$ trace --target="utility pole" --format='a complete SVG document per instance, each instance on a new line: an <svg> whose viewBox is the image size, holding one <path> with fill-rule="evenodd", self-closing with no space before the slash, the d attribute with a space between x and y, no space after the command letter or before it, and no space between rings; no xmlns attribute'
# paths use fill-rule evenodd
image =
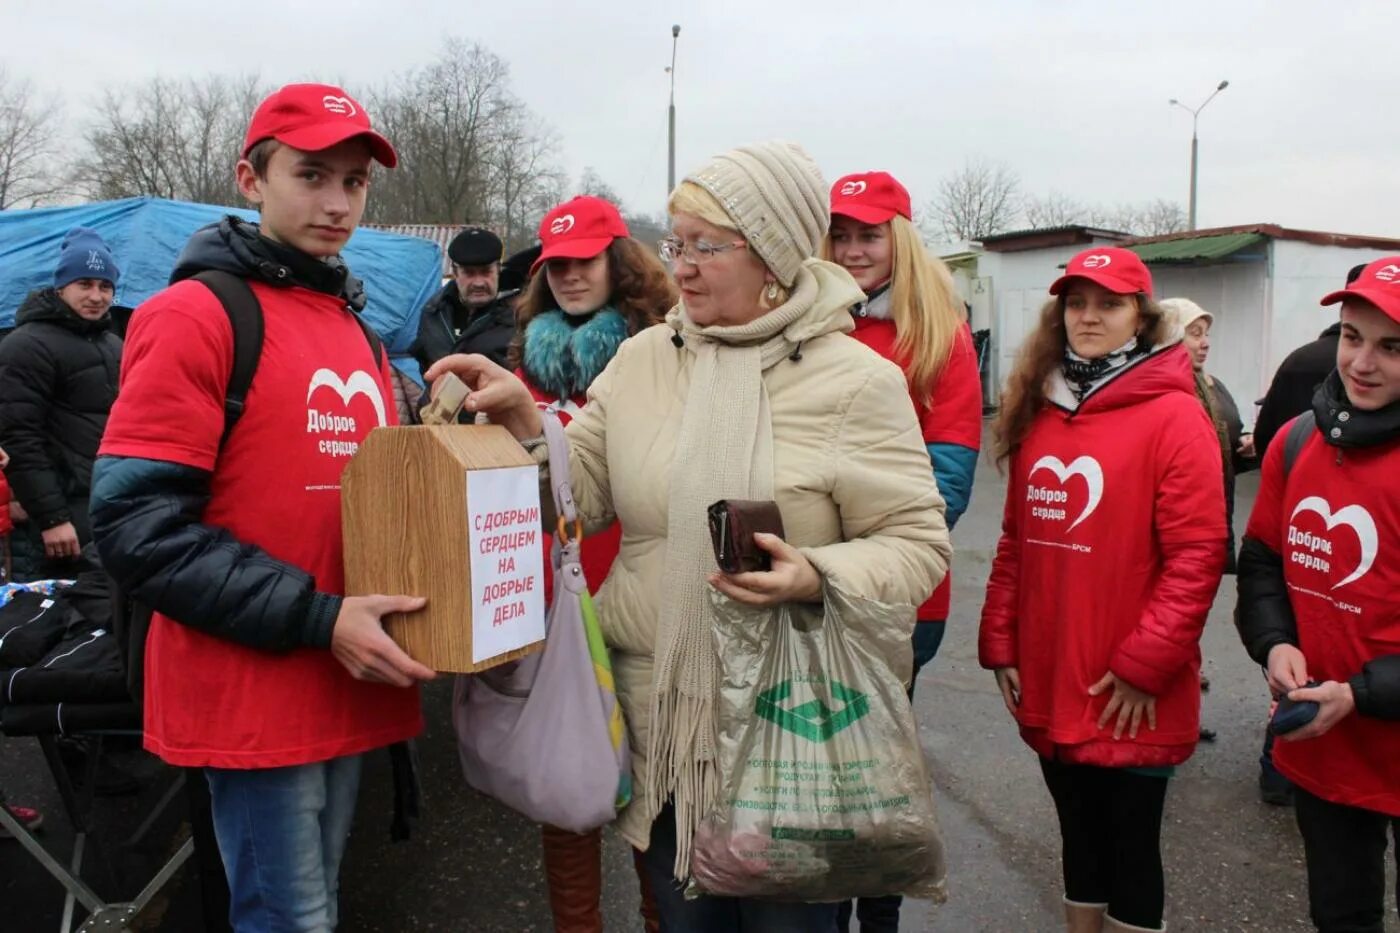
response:
<svg viewBox="0 0 1400 933"><path fill-rule="evenodd" d="M672 25L673 43L671 65L667 70L670 75L670 100L668 112L668 154L667 199L676 186L675 168L676 160L676 119L675 96L675 75L676 51L681 25Z"/></svg>
<svg viewBox="0 0 1400 933"><path fill-rule="evenodd" d="M1181 107L1193 115L1193 126L1190 156L1190 179L1188 213L1188 229L1192 231L1197 230L1197 184L1198 144L1197 125L1199 114L1214 97L1229 86L1229 80L1222 80L1209 97L1198 107L1193 109L1173 98L1169 101L1170 105Z"/></svg>

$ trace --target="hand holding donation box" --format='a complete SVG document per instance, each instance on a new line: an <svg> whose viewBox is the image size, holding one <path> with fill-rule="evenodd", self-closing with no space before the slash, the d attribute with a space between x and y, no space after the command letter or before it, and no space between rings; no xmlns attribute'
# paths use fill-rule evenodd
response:
<svg viewBox="0 0 1400 933"><path fill-rule="evenodd" d="M375 429L363 442L342 476L342 507L347 595L396 594L427 597L425 610L385 617L385 629L410 656L439 672L468 673L493 667L539 650L545 637L543 528L537 465L503 427L445 425Z"/></svg>

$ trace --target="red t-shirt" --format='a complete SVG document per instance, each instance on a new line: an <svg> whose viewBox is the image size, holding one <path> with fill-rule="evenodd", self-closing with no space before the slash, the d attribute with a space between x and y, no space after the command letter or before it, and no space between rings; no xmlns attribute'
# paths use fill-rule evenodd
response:
<svg viewBox="0 0 1400 933"><path fill-rule="evenodd" d="M375 427L397 423L387 366L374 358L363 331L337 298L313 291L251 283L266 322L263 350L242 417L221 451L226 387L232 364L232 331L224 311L203 284L187 280L158 293L136 310L126 339L119 394L106 427L100 455L161 460L212 472L211 496L202 520L313 575L319 592L343 594L340 475L360 442ZM147 639L144 706L146 747L173 765L250 769L303 764L357 753L409 738L422 730L418 691L356 681L327 650L306 648L278 654L236 644L155 614Z"/></svg>
<svg viewBox="0 0 1400 933"><path fill-rule="evenodd" d="M1400 545L1400 499L1394 492L1400 462L1400 442L1344 450L1328 446L1315 430L1305 443L1286 478L1283 471L1283 443L1270 443L1263 465L1259 493L1245 533L1279 554L1308 674L1313 680L1346 682L1375 657L1400 654L1400 562L1395 556ZM1319 738L1274 743L1274 763L1289 779L1316 796L1337 803L1400 816L1400 723L1352 714ZM1289 431L1286 425L1276 436L1283 439Z"/></svg>
<svg viewBox="0 0 1400 933"><path fill-rule="evenodd" d="M620 523L615 521L605 529L585 538L580 547L580 564L591 593L596 593L608 575L620 548L622 533ZM567 426L574 412L586 404L586 396L577 396L567 399L555 398L533 384L522 369L517 369L516 374L524 383L537 404L554 407L562 425ZM555 539L552 534L543 537L543 565L546 569L544 594L547 611L553 600L552 546Z"/></svg>
<svg viewBox="0 0 1400 933"><path fill-rule="evenodd" d="M956 444L976 451L980 449L982 394L976 355L969 327L959 327L948 358L936 377L928 403L913 399L920 421L925 444ZM894 322L886 319L857 317L851 336L906 370L908 361L896 352L897 331ZM918 609L917 618L921 620L947 620L950 611L951 569L928 600Z"/></svg>

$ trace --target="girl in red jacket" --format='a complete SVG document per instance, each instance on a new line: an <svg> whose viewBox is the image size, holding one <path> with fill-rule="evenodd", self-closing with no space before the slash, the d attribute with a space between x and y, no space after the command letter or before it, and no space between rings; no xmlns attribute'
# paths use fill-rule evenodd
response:
<svg viewBox="0 0 1400 933"><path fill-rule="evenodd" d="M938 486L945 500L947 525L951 530L968 506L981 437L982 396L976 354L951 275L942 261L928 253L912 221L911 198L902 184L886 172L871 172L843 176L831 187L831 224L821 255L847 269L868 298L852 311L855 327L851 336L903 368ZM950 606L951 578L949 574L918 611L913 638L914 656L913 679L935 656L944 636ZM896 931L898 927L901 897L861 898L857 916L863 930ZM838 926L847 927L852 907L842 904Z"/></svg>
<svg viewBox="0 0 1400 933"><path fill-rule="evenodd" d="M1164 885L1159 831L1169 776L1194 751L1199 729L1199 638L1226 559L1221 449L1213 425L1194 392L1191 360L1151 299L1151 275L1136 253L1099 246L1071 258L1010 378L996 427L998 457L1011 465L1003 530L993 565L981 622L979 650L982 667L994 670L1006 704L1039 761L1061 823L1066 916L1070 931L1163 930Z"/></svg>
<svg viewBox="0 0 1400 933"><path fill-rule="evenodd" d="M587 388L612 359L623 340L660 321L677 300L676 286L655 253L634 240L615 206L599 197L580 196L552 208L541 221L539 232L542 248L517 309L517 337L511 348L511 362L539 404L552 406L566 425L572 412L585 404ZM601 830L581 835L545 825L542 829L546 872L556 931L563 933L601 933ZM621 542L620 525L615 525L585 540L581 558L585 577L594 592L606 578ZM643 881L643 913L652 929L645 875L638 872ZM552 579L546 575L546 601L552 598ZM550 540L545 541L545 567L550 566Z"/></svg>
<svg viewBox="0 0 1400 933"><path fill-rule="evenodd" d="M1341 302L1341 332L1334 370L1317 390L1311 410L1281 429L1265 455L1259 492L1240 553L1238 627L1250 656L1265 667L1274 694L1318 705L1312 722L1281 735L1273 750L1273 763L1294 785L1294 806L1306 853L1311 920L1322 933L1384 930L1386 828L1400 839L1400 609L1394 596L1400 589L1400 497L1396 493L1400 464L1400 256L1387 256L1368 265L1353 283L1323 299L1324 306Z"/></svg>

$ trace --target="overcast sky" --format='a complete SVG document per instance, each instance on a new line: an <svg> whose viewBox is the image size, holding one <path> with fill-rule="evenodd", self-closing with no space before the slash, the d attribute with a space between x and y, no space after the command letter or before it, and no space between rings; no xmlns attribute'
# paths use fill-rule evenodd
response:
<svg viewBox="0 0 1400 933"><path fill-rule="evenodd" d="M1223 78L1231 84L1201 115L1199 226L1265 222L1338 232L1400 236L1400 78L1395 50L1400 18L1397 0L1120 3L983 0L902 3L753 0L624 0L596 2L383 0L229 2L0 0L0 59L8 69L62 95L76 123L111 82L255 71L267 81L342 80L351 92L432 59L447 34L480 42L509 62L515 93L560 133L560 161L575 179L584 166L593 166L634 211L660 210L666 182L666 111L672 23L681 24L677 81L679 175L729 146L779 136L805 145L829 176L876 168L890 170L910 188L917 206L932 196L939 179L976 154L1014 167L1029 193L1056 191L1088 203L1187 198L1191 117L1167 99L1199 104Z"/></svg>

